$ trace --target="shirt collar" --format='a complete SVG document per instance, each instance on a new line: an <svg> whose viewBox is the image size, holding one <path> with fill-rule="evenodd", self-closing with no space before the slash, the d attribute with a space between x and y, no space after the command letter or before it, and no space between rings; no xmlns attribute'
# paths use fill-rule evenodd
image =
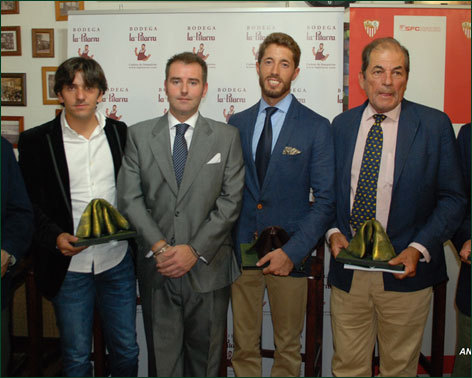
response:
<svg viewBox="0 0 472 378"><path fill-rule="evenodd" d="M274 106L278 108L278 109L285 113L287 113L292 101L293 95L289 94L286 96ZM261 99L258 114L262 113L267 107L270 107L262 97Z"/></svg>
<svg viewBox="0 0 472 378"><path fill-rule="evenodd" d="M65 114L65 109L63 109L61 113L60 120L62 130L63 134L66 133L70 135L78 136L79 135L76 131L71 128L66 119ZM104 128L106 123L106 119L104 115L96 110L95 115L95 116L98 121L98 126L94 131L91 136L97 135L97 134L102 132Z"/></svg>
<svg viewBox="0 0 472 378"><path fill-rule="evenodd" d="M383 114L388 118L395 122L398 122L401 110L401 101L395 108L388 112L382 113ZM370 102L369 102L365 110L365 119L368 120L372 118L373 119L374 114L378 114L376 110L373 107Z"/></svg>
<svg viewBox="0 0 472 378"><path fill-rule="evenodd" d="M168 116L168 120L169 128L170 129L177 126L176 125L183 123L188 124L191 128L195 128L196 123L199 115L198 111L184 122L181 122L174 117L170 111L167 112Z"/></svg>

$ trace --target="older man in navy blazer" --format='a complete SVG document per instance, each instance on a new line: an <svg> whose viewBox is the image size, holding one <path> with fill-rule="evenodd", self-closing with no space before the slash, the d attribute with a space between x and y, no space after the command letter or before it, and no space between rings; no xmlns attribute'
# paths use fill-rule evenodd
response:
<svg viewBox="0 0 472 378"><path fill-rule="evenodd" d="M260 48L256 66L263 98L254 106L231 117L229 123L236 126L240 132L246 171L242 211L235 230L235 249L241 264L241 245L251 243L256 235L269 226L281 226L292 238L281 247L269 253L258 261L259 268L268 263L264 270L251 270L243 268L242 275L232 286L232 301L235 346L232 363L236 376L261 376L260 340L264 289L268 289L276 348L271 376L299 376L301 363L300 348L300 335L303 329L307 292L307 282L302 273L309 264L307 259L333 219L334 213L334 163L332 134L328 120L299 103L290 93L291 81L295 80L299 72L300 48L291 37L282 33L274 33L266 37ZM310 207L309 199L310 187L315 198L314 204Z"/></svg>
<svg viewBox="0 0 472 378"><path fill-rule="evenodd" d="M367 102L336 117L333 122L336 160L336 228L327 233L334 258L354 235L356 214L350 210L355 208L364 170L365 155L369 144L367 140L376 123L380 121L382 142L380 165L377 171L375 217L385 228L397 255L390 261L391 265L405 264L405 273L391 273L356 271L348 270L332 257L330 263L329 282L332 286L331 306L334 351L332 370L334 376L370 376L372 352L377 338L379 346L381 376L416 376L423 333L430 307L433 285L447 279L443 243L451 237L459 226L466 204L453 131L450 120L445 113L404 99L409 70L409 52L393 38L376 39L364 48L362 70L359 74L359 81L368 98Z"/></svg>

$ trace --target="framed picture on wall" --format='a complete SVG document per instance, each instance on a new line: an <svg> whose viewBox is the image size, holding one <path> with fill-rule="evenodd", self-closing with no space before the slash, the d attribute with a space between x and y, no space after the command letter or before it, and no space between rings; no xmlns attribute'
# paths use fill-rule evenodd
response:
<svg viewBox="0 0 472 378"><path fill-rule="evenodd" d="M1 27L1 56L21 56L21 31L20 26L8 26L6 27Z"/></svg>
<svg viewBox="0 0 472 378"><path fill-rule="evenodd" d="M1 1L1 14L19 14L19 1Z"/></svg>
<svg viewBox="0 0 472 378"><path fill-rule="evenodd" d="M68 11L83 10L84 8L84 1L55 1L55 9L56 21L67 21L68 19Z"/></svg>
<svg viewBox="0 0 472 378"><path fill-rule="evenodd" d="M54 91L54 86L55 78L54 78L57 67L42 67L42 84L43 104L47 105L48 104L53 104L55 105L60 103Z"/></svg>
<svg viewBox="0 0 472 378"><path fill-rule="evenodd" d="M32 57L54 57L54 28L48 29L32 29Z"/></svg>
<svg viewBox="0 0 472 378"><path fill-rule="evenodd" d="M26 73L1 73L1 106L26 106Z"/></svg>
<svg viewBox="0 0 472 378"><path fill-rule="evenodd" d="M1 136L8 140L12 144L14 148L17 148L18 138L19 140L19 135L24 129L24 116L1 116Z"/></svg>

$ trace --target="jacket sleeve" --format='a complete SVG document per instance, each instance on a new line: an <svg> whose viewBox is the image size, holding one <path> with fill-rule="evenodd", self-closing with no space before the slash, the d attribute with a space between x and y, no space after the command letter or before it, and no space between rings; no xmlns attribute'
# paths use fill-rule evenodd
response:
<svg viewBox="0 0 472 378"><path fill-rule="evenodd" d="M24 183L21 173L15 158L11 144L2 137L2 186L1 190L2 210L2 233L1 248L10 254L14 256L17 261L24 255L31 241L33 230L33 211Z"/></svg>

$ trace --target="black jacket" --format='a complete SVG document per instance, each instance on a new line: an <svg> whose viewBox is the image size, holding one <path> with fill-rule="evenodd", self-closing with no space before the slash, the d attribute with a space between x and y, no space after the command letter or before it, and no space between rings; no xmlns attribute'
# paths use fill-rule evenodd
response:
<svg viewBox="0 0 472 378"><path fill-rule="evenodd" d="M19 153L19 163L33 207L35 216L35 231L32 246L36 282L43 295L48 298L54 297L60 288L64 279L72 257L64 256L56 247L57 236L64 232L74 234L68 168L64 147L62 131L59 114L54 120L21 133L18 145ZM106 118L105 131L112 155L115 171L115 180L118 174L126 141L127 127L125 123Z"/></svg>

